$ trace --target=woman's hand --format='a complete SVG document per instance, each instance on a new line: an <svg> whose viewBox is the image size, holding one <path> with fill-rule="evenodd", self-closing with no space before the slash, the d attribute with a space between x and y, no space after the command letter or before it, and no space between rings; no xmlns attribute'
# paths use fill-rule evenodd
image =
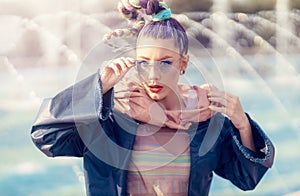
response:
<svg viewBox="0 0 300 196"><path fill-rule="evenodd" d="M227 115L230 119L236 128L242 131L248 128L249 122L247 117L243 109L238 97L232 94L218 90L219 89L215 89L208 92L208 100L209 100L211 104L210 103L209 109L213 110L214 111L223 113Z"/></svg>
<svg viewBox="0 0 300 196"><path fill-rule="evenodd" d="M255 147L253 139L251 127L248 119L242 107L242 106L238 97L232 94L225 92L221 91L212 85L209 85L205 84L207 85L202 85L202 88L208 90L208 99L210 102L209 109L213 110L213 111L222 113L227 115L230 119L234 126L239 130L241 138L243 145L252 150L255 151Z"/></svg>
<svg viewBox="0 0 300 196"><path fill-rule="evenodd" d="M109 90L116 84L120 81L129 70L131 67L135 66L135 61L134 59L129 57L125 58L126 57L121 57L111 61L109 64L107 64L101 73L100 77L101 77L103 91L103 95L104 94Z"/></svg>

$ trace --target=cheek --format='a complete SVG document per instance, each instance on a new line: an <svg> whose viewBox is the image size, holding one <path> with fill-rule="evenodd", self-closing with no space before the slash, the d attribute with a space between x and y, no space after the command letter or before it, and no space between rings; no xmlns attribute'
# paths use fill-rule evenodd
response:
<svg viewBox="0 0 300 196"><path fill-rule="evenodd" d="M177 84L179 79L179 75L180 75L178 71L177 70L175 71L176 70L172 71L166 74L163 74L162 79L162 81L172 86L174 86L170 84Z"/></svg>

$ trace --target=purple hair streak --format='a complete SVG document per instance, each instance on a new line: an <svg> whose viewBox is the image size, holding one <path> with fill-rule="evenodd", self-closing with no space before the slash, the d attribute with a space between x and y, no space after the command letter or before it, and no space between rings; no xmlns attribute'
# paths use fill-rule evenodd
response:
<svg viewBox="0 0 300 196"><path fill-rule="evenodd" d="M175 44L179 49L180 54L183 55L187 54L188 50L188 39L185 31L181 24L175 19L174 18L170 18L170 19L158 21L151 21L142 28L138 35L138 39L142 39L144 37L148 37L156 39L171 39L171 38L175 40Z"/></svg>
<svg viewBox="0 0 300 196"><path fill-rule="evenodd" d="M162 19L160 20L145 22L144 14L150 15L153 17L163 13L160 13L169 9L167 5L164 1L160 0L121 0L118 5L118 9L122 16L127 19L134 22L132 27L127 29L127 31L124 30L124 33L120 34L113 33L109 33L109 36L106 36L108 41L114 34L120 37L124 36L125 37L129 35L127 33L134 35L136 31L138 34L138 39L145 37L157 39L175 39L175 46L179 48L180 55L186 55L188 51L188 40L187 35L184 29L180 23L176 19L167 17L168 18L161 17Z"/></svg>

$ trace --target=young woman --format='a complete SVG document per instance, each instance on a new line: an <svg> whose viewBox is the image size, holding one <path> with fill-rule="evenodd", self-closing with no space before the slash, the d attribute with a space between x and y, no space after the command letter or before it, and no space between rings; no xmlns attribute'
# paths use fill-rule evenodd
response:
<svg viewBox="0 0 300 196"><path fill-rule="evenodd" d="M165 3L157 0L122 0L119 9L124 16L137 21L137 26L128 30L116 30L105 38L127 34L138 34L136 45L136 58L124 57L117 58L111 61L99 72L63 91L51 99L46 99L42 105L37 119L32 129L32 138L37 147L48 156L70 156L83 157L86 182L87 195L196 195L208 195L213 176L213 172L222 177L229 180L242 190L253 190L265 173L272 165L274 157L274 147L262 130L244 111L237 96L219 90L211 86L198 87L178 84L179 77L185 73L189 61L188 48L188 39L185 31L178 21L171 17L171 12ZM137 71L137 78L128 77L124 80L129 70L134 67ZM142 13L152 16L152 20L145 24Z"/></svg>

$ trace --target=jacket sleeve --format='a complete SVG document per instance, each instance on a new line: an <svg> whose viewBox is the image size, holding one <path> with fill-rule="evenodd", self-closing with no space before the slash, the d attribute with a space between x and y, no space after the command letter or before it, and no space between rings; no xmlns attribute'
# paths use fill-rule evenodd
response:
<svg viewBox="0 0 300 196"><path fill-rule="evenodd" d="M251 127L254 141L256 149L256 152L254 152L242 145L240 137L239 132L228 119L226 119L224 125L223 129L225 129L222 138L222 147L220 159L215 173L226 179L230 180L236 186L243 190L253 190L259 182L266 172L272 166L274 158L274 147L269 139L257 123L247 114Z"/></svg>
<svg viewBox="0 0 300 196"><path fill-rule="evenodd" d="M83 156L85 145L82 138L82 133L98 127L101 122L107 120L112 106L112 90L108 91L105 95L102 96L102 87L98 73L96 73L77 83L61 92L54 97L44 100L41 106L31 131L31 136L34 143L40 150L48 156L54 157L55 156L74 156L79 157Z"/></svg>

